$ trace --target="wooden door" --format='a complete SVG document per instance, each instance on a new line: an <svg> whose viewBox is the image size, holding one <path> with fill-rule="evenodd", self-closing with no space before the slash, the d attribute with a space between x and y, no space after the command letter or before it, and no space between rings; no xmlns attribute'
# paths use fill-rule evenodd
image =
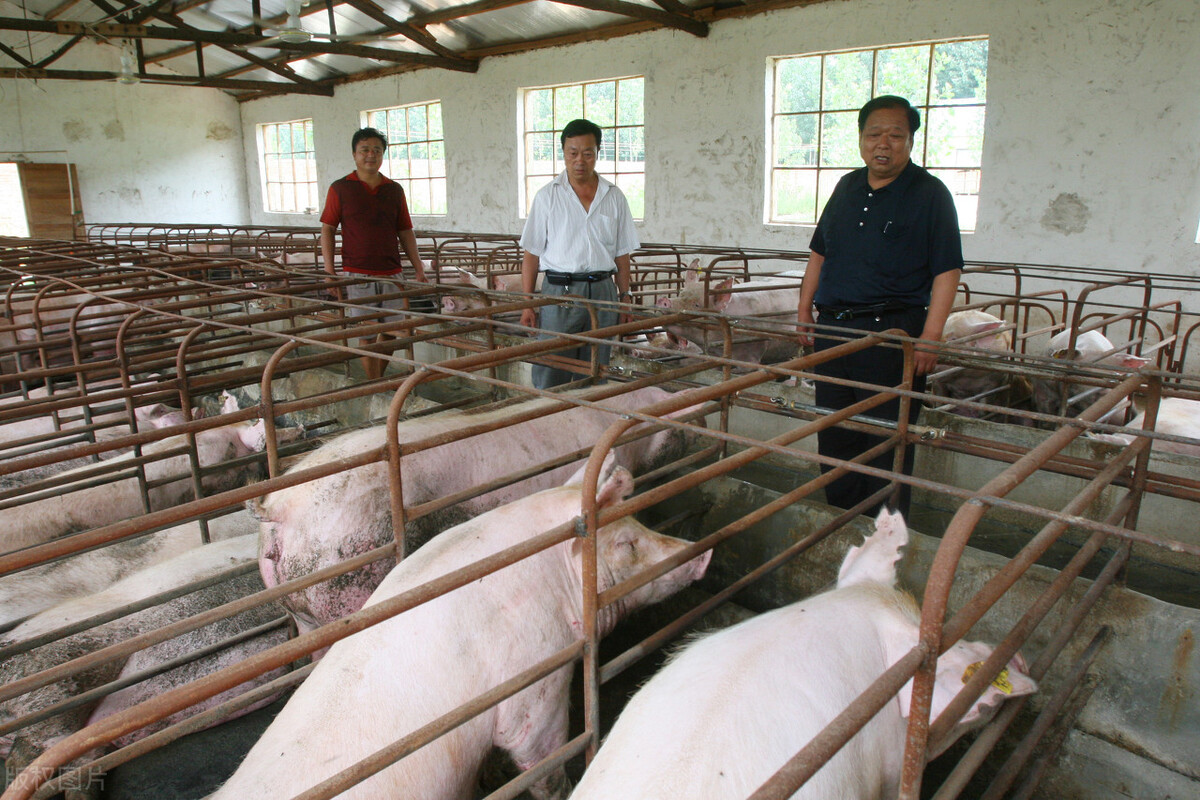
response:
<svg viewBox="0 0 1200 800"><path fill-rule="evenodd" d="M23 163L18 166L25 204L30 238L81 240L85 237L83 215L75 164L55 164Z"/></svg>

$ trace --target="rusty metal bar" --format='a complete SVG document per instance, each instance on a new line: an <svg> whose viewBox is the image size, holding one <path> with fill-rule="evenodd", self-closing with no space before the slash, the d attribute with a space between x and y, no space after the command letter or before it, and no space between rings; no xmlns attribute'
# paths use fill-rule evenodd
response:
<svg viewBox="0 0 1200 800"><path fill-rule="evenodd" d="M1023 782L1010 796L1010 800L1027 800L1039 783L1050 762L1056 758L1062 745L1073 728L1076 720L1088 703L1100 681L1094 676L1088 675L1052 724L1048 737L1044 737L1045 743L1039 750L1039 755L1033 766L1029 769Z"/></svg>
<svg viewBox="0 0 1200 800"><path fill-rule="evenodd" d="M285 615L266 623L230 636L219 642L204 646L181 656L163 662L153 667L125 677L114 680L92 689L75 694L65 700L45 706L33 713L0 724L0 735L7 734L73 709L99 700L108 695L168 671L195 661L270 631L290 624L290 617Z"/></svg>
<svg viewBox="0 0 1200 800"><path fill-rule="evenodd" d="M1092 663L1107 642L1111 629L1105 626L1098 630L1087 647L1076 660L1062 682L1060 689L1053 695L1042 709L1026 736L1012 753L995 776L981 800L1000 800L1017 777L1018 773L1057 718L1073 692L1085 676Z"/></svg>
<svg viewBox="0 0 1200 800"><path fill-rule="evenodd" d="M238 685L253 677L284 665L428 600L474 581L495 570L570 539L574 534L574 524L568 523L529 539L522 543L347 616L332 625L303 634L290 641L106 718L56 743L45 751L14 779L1 800L26 800L57 767L103 744ZM250 598L273 599L329 577L322 569L302 579L287 582ZM37 676L43 686L46 681L44 672ZM159 636L179 624L155 632ZM390 547L377 549L390 555ZM11 684L3 690L11 696ZM147 638L148 633L129 641Z"/></svg>
<svg viewBox="0 0 1200 800"><path fill-rule="evenodd" d="M120 765L189 734L202 730L225 721L238 711L263 701L301 682L316 666L311 663L267 683L249 690L214 707L201 712L75 769L60 775L43 785L33 796L34 800L48 800L61 791L63 786L80 785L80 779L89 774L105 773Z"/></svg>
<svg viewBox="0 0 1200 800"><path fill-rule="evenodd" d="M1126 543L1113 556L1082 598L1066 615L1028 671L1029 676L1038 682L1042 679L1061 651L1074 636L1085 618L1103 593L1122 571L1129 557L1130 549ZM931 800L953 800L959 796L977 769L991 753L999 739L1026 705L1029 697L1020 697L1004 704L988 726L982 730Z"/></svg>
<svg viewBox="0 0 1200 800"><path fill-rule="evenodd" d="M787 800L813 775L902 689L922 660L928 656L923 643L919 642L916 646L887 670L865 691L861 694L816 737L750 796L747 800Z"/></svg>
<svg viewBox="0 0 1200 800"><path fill-rule="evenodd" d="M121 606L104 613L92 616L78 622L0 647L0 659L7 658L57 640L106 623L182 596L258 570L257 562L251 561L244 564L228 568L203 579L185 584L165 592L157 593L141 600Z"/></svg>
<svg viewBox="0 0 1200 800"><path fill-rule="evenodd" d="M600 682L605 683L641 659L675 638L694 622L750 585L823 540L868 509L883 501L891 490L891 486L886 486L811 533L682 615L674 621L606 663L600 671ZM755 512L756 521L765 517L833 479L825 480L823 476L777 499ZM753 524L743 519L709 535L701 543L707 543L711 540L721 541ZM868 452L858 458L873 458L875 454ZM613 589L626 586L628 581Z"/></svg>
<svg viewBox="0 0 1200 800"><path fill-rule="evenodd" d="M354 765L319 783L298 795L291 800L328 800L391 765L402 758L488 709L576 660L583 649L583 643L578 641L522 671L510 679L431 722L406 735L392 744L369 755Z"/></svg>
<svg viewBox="0 0 1200 800"><path fill-rule="evenodd" d="M978 491L975 498L966 502L953 517L944 534L933 563L925 590L920 637L927 655L921 669L915 674L908 727L900 800L918 800L928 741L928 730L937 655L941 652L942 623L946 610L952 580L970 534L987 509L978 496L986 494L1003 496L1038 469L1039 464L1079 435L1080 429L1064 428L1055 432ZM1106 413L1140 385L1141 377L1135 374L1124 380L1084 412L1080 419L1089 422Z"/></svg>

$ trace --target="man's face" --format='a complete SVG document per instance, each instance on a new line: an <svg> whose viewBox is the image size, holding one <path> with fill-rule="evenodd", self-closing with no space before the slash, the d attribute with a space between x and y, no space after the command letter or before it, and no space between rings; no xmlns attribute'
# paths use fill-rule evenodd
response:
<svg viewBox="0 0 1200 800"><path fill-rule="evenodd" d="M357 143L353 153L356 168L370 174L380 171L385 150L383 142L377 138L364 138Z"/></svg>
<svg viewBox="0 0 1200 800"><path fill-rule="evenodd" d="M906 110L898 108L882 108L874 111L869 115L860 136L860 154L868 169L871 183L877 188L895 179L909 163L913 143Z"/></svg>
<svg viewBox="0 0 1200 800"><path fill-rule="evenodd" d="M598 148L595 138L592 133L568 138L563 142L563 157L569 177L577 181L589 181L594 174Z"/></svg>

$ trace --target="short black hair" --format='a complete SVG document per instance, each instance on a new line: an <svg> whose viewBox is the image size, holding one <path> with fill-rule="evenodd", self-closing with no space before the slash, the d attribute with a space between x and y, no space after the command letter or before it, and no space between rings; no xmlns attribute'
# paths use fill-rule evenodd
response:
<svg viewBox="0 0 1200 800"><path fill-rule="evenodd" d="M352 137L352 152L356 152L357 144L364 139L376 138L382 142L385 152L388 147L388 142L384 134L375 128L371 127L365 127L356 131Z"/></svg>
<svg viewBox="0 0 1200 800"><path fill-rule="evenodd" d="M910 135L914 135L919 130L921 122L919 113L905 98L894 95L881 95L870 100L860 109L858 117L858 129L861 135L865 127L866 122L871 113L879 109L890 108L898 108L907 112Z"/></svg>
<svg viewBox="0 0 1200 800"><path fill-rule="evenodd" d="M566 124L562 131L560 138L560 144L564 147L567 139L590 134L594 137L596 147L599 148L602 141L602 132L599 126L592 122L586 119L574 119Z"/></svg>

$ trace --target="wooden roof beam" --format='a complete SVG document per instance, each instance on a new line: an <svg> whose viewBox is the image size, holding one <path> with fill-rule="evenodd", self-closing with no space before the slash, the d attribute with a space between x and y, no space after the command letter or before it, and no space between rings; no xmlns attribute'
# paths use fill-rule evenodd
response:
<svg viewBox="0 0 1200 800"><path fill-rule="evenodd" d="M139 74L139 78L143 83L154 84L188 86L247 91L265 91L333 96L333 86L315 83L308 85L263 81L228 80L216 77L202 78L177 75L153 74ZM103 81L114 80L120 75L116 72L76 70L14 69L4 68L0 70L0 78L47 80Z"/></svg>
<svg viewBox="0 0 1200 800"><path fill-rule="evenodd" d="M346 4L383 25L390 31L405 37L436 54L451 58L460 58L456 53L438 42L434 37L427 32L410 24L396 20L388 15L371 0L346 0Z"/></svg>
<svg viewBox="0 0 1200 800"><path fill-rule="evenodd" d="M421 12L414 14L408 18L407 23L416 27L423 28L429 25L444 23L471 16L527 3L532 0L478 0L472 3L426 12Z"/></svg>
<svg viewBox="0 0 1200 800"><path fill-rule="evenodd" d="M678 0L654 0L655 3L661 7L665 11L687 17L695 17L695 10Z"/></svg>
<svg viewBox="0 0 1200 800"><path fill-rule="evenodd" d="M653 22L666 27L682 30L702 38L707 36L709 29L708 24L694 18L618 0L552 0L561 4L620 15Z"/></svg>

